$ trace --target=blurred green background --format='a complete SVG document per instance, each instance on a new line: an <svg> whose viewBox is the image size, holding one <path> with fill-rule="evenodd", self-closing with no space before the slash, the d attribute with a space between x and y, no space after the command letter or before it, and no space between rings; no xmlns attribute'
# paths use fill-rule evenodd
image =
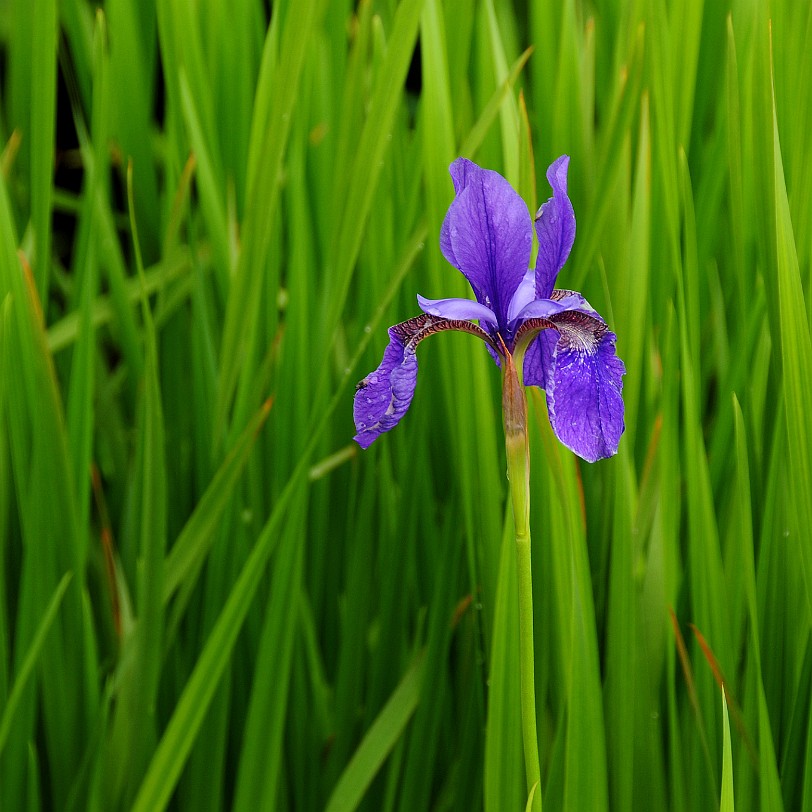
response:
<svg viewBox="0 0 812 812"><path fill-rule="evenodd" d="M2 810L519 810L526 804L519 718L515 574L496 368L479 343L451 333L420 347L421 374L413 406L399 428L362 453L352 442L352 388L381 358L389 325L417 314L415 296L471 295L439 252L438 233L453 191L446 168L460 154L505 174L534 209L550 195L543 170L565 152L579 233L558 285L580 290L611 324L625 365L626 431L617 457L589 467L556 443L541 392L530 393L537 707L545 809L606 810L812 809L812 345L810 338L812 267L812 5L784 0L611 0L501 3L497 0L231 1L158 0L8 0L0 9L0 804Z"/></svg>

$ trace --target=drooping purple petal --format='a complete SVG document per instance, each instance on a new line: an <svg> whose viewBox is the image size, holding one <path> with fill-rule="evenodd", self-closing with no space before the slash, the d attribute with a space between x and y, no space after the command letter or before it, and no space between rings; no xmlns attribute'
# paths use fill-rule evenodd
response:
<svg viewBox="0 0 812 812"><path fill-rule="evenodd" d="M603 321L580 311L566 311L551 318L560 334L550 356L545 361L546 392L549 416L555 434L561 442L590 463L617 453L619 440L625 428L622 394L622 377L625 373L625 366L615 353L616 338ZM541 355L550 347L545 341L540 350Z"/></svg>
<svg viewBox="0 0 812 812"><path fill-rule="evenodd" d="M567 193L567 176L569 156L563 155L551 164L547 171L547 178L553 190L553 196L541 206L535 217L535 225L539 246L536 268L536 298L549 298L560 270L566 262L574 242L576 226L573 207Z"/></svg>
<svg viewBox="0 0 812 812"><path fill-rule="evenodd" d="M465 159L456 159L450 170L457 194L449 209L443 224L440 237L441 250L448 261L463 273L471 285L478 301L493 311L502 327L507 324L508 307L528 268L532 244L532 234L530 218L525 204L505 178L495 171L483 169Z"/></svg>
<svg viewBox="0 0 812 812"><path fill-rule="evenodd" d="M394 428L406 413L412 401L417 381L417 369L416 346L425 338L439 331L456 330L470 333L480 338L495 349L496 345L488 334L478 326L467 320L447 319L428 314L424 314L389 328L390 341L379 367L363 379L356 388L353 411L357 433L354 438L364 450L382 434Z"/></svg>
<svg viewBox="0 0 812 812"><path fill-rule="evenodd" d="M405 414L412 400L417 379L417 357L390 328L390 342L385 351L381 364L358 385L354 401L353 412L357 433L354 439L364 450L381 434L393 428Z"/></svg>
<svg viewBox="0 0 812 812"><path fill-rule="evenodd" d="M486 306L470 299L451 298L435 300L427 299L418 294L418 304L424 313L448 319L477 319L482 323L496 327L496 318L493 312Z"/></svg>

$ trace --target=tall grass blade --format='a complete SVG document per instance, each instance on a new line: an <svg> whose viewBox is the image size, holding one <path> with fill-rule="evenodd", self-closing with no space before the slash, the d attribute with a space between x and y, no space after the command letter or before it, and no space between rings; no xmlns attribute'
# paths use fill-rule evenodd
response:
<svg viewBox="0 0 812 812"><path fill-rule="evenodd" d="M812 343L786 188L779 135L775 99L773 95L773 156L778 295L780 316L782 361L786 399L786 429L788 434L789 478L793 494L793 510L799 555L804 575L807 611L812 620L812 546L802 540L812 525L812 430L808 417L808 383L812 378Z"/></svg>
<svg viewBox="0 0 812 812"><path fill-rule="evenodd" d="M352 812L357 809L366 790L405 728L418 705L423 674L424 658L419 654L364 737L361 743L336 784L325 807L326 812Z"/></svg>
<svg viewBox="0 0 812 812"><path fill-rule="evenodd" d="M16 675L12 686L4 705L2 715L0 719L0 754L8 737L11 726L11 722L21 699L23 690L39 660L41 650L46 641L48 633L59 609L64 594L68 587L72 577L72 573L66 573L60 581L55 592L47 606L20 668Z"/></svg>
<svg viewBox="0 0 812 812"><path fill-rule="evenodd" d="M723 733L722 756L723 754L720 812L734 812L735 808L734 802L733 779L733 764L730 728L727 707L727 701L724 688L722 688L722 703Z"/></svg>
<svg viewBox="0 0 812 812"><path fill-rule="evenodd" d="M490 685L485 749L484 806L486 812L495 812L507 805L515 808L520 805L525 795L520 710L518 614L515 544L512 521L507 518L501 548L489 676Z"/></svg>

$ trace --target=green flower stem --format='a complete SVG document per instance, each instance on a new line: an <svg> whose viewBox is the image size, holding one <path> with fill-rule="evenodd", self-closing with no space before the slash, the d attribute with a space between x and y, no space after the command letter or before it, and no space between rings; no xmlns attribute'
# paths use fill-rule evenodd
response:
<svg viewBox="0 0 812 812"><path fill-rule="evenodd" d="M517 374L513 357L506 351L503 367L503 411L507 458L507 466L514 518L517 560L519 612L520 666L520 687L523 745L528 794L540 781L540 774L536 720L531 557L531 540L529 520L529 452L527 428L527 407L524 391ZM533 812L542 812L540 785L535 791L532 807ZM516 364L521 365L521 357L517 355Z"/></svg>

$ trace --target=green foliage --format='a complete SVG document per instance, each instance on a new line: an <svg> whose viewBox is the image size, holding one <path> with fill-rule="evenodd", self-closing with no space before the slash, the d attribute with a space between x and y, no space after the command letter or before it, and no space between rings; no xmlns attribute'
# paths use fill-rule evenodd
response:
<svg viewBox="0 0 812 812"><path fill-rule="evenodd" d="M516 810L527 804L521 744L516 587L496 368L478 343L450 334L421 346L421 378L408 418L365 453L352 444L352 385L380 360L387 326L416 314L415 296L467 295L465 282L441 257L437 234L453 192L446 167L460 153L505 173L533 206L549 196L543 170L566 151L579 236L559 284L580 290L612 324L625 363L626 432L617 457L588 467L556 443L541 392L530 393L534 616L541 795L545 809L733 809L807 809L812 805L812 162L812 13L805 3L662 0L513 3L470 0L308 0L268 4L254 0L190 2L12 0L0 8L0 410L0 809Z"/></svg>

